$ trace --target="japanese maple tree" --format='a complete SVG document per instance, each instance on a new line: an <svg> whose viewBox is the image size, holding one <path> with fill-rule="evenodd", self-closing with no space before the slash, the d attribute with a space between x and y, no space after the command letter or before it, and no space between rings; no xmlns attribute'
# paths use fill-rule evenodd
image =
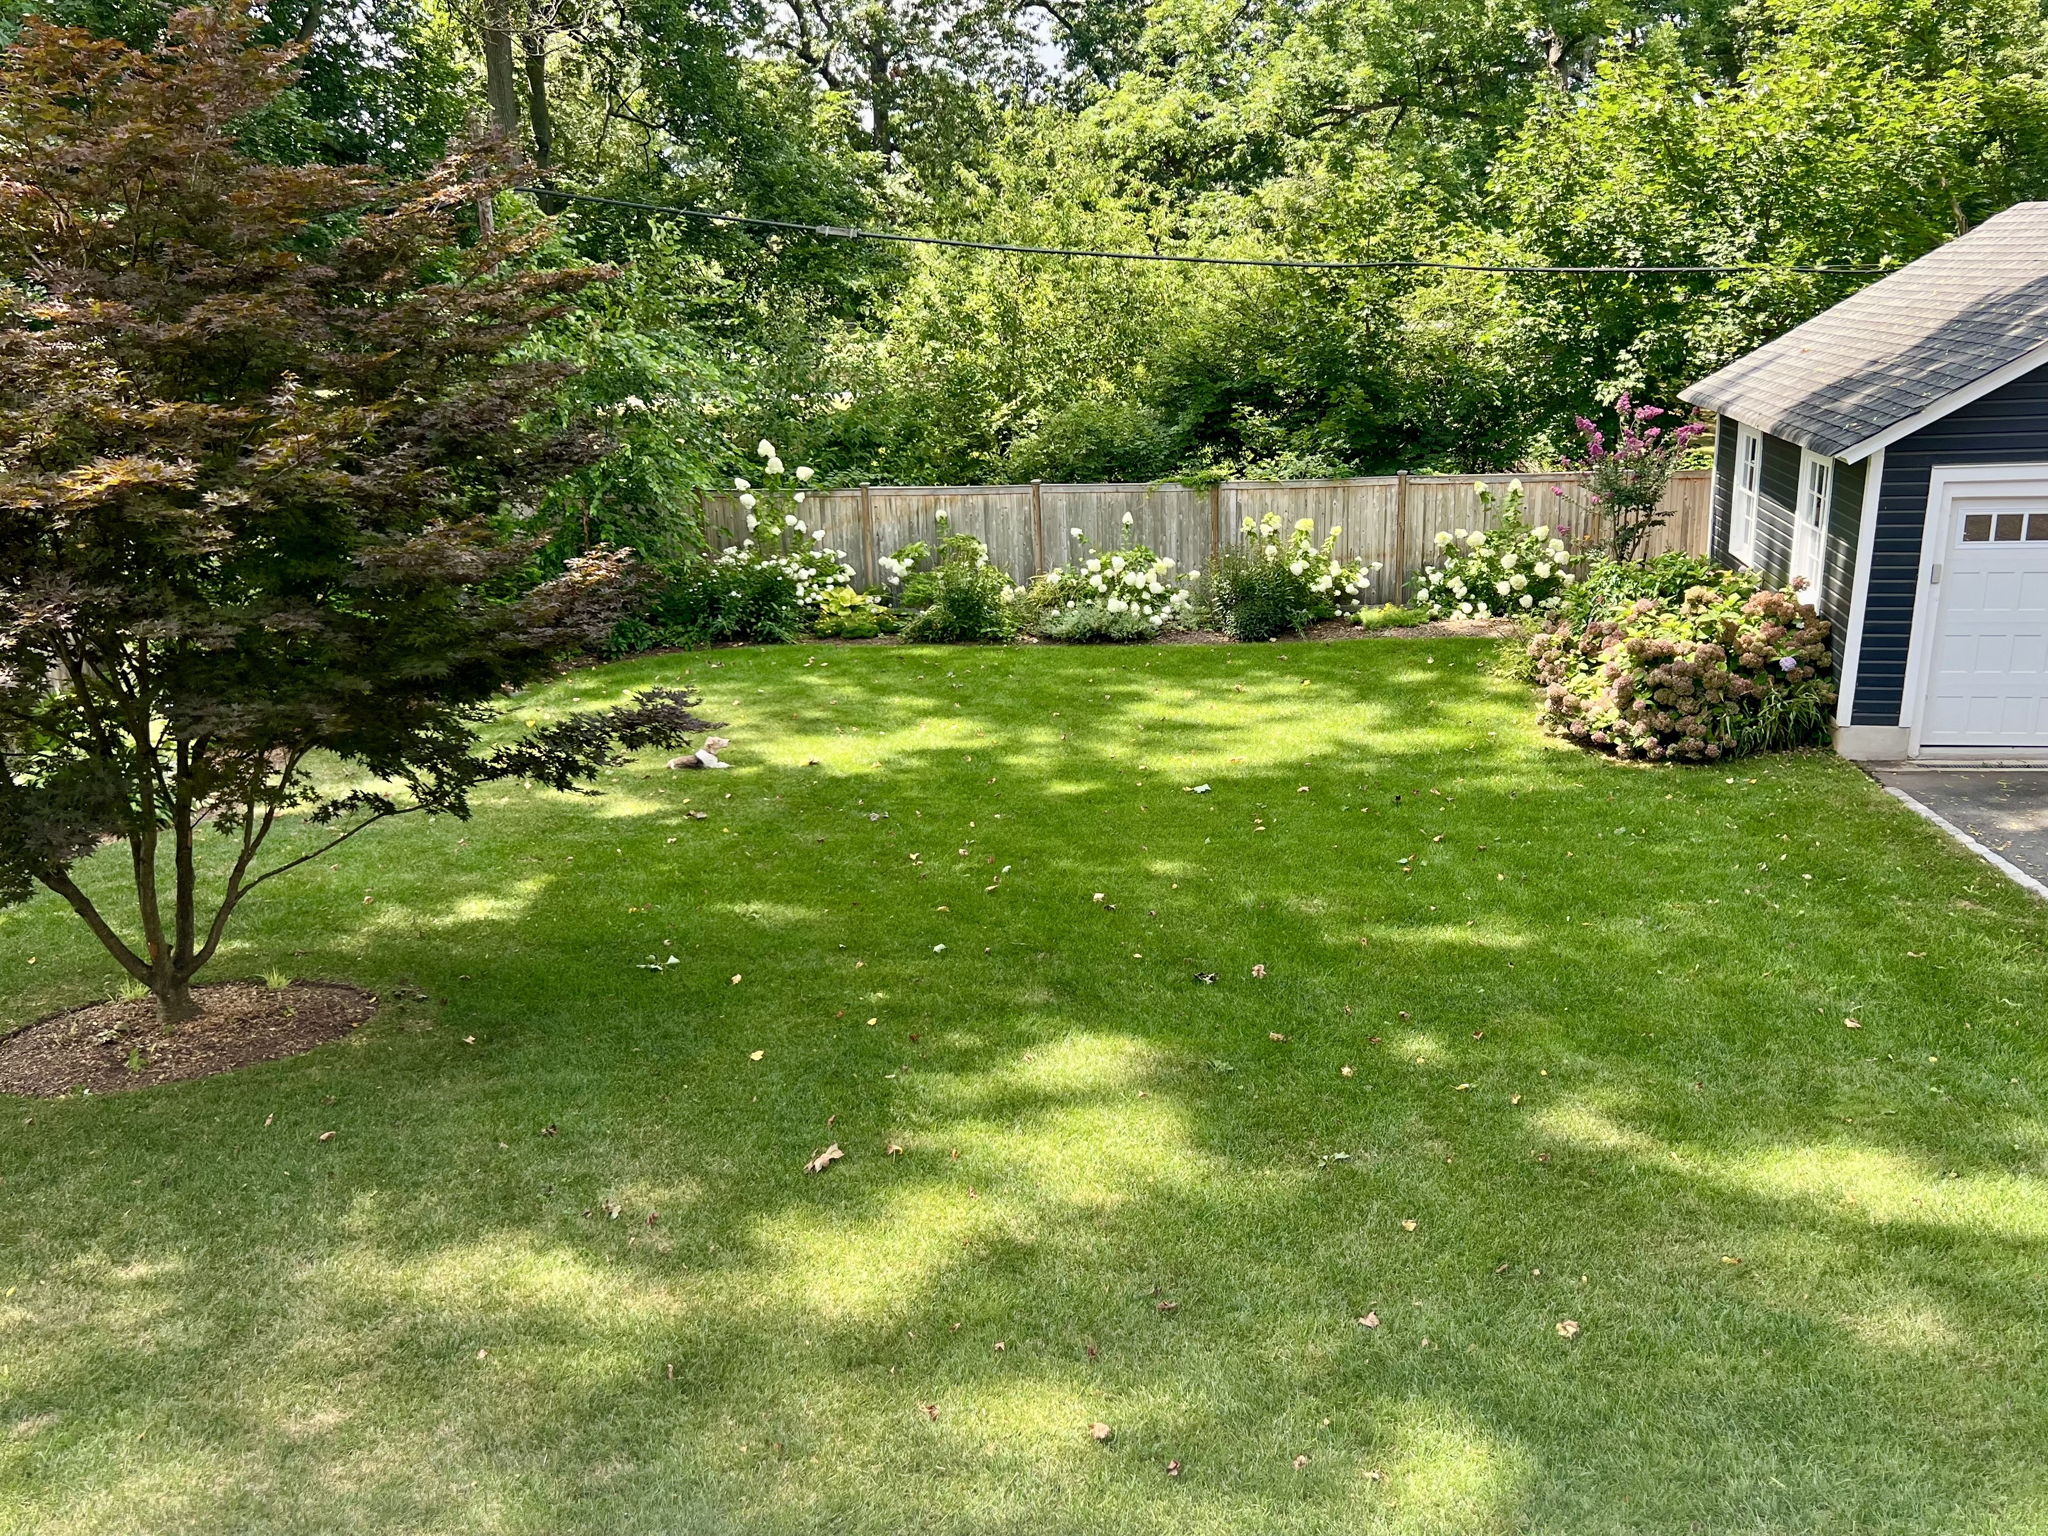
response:
<svg viewBox="0 0 2048 1536"><path fill-rule="evenodd" d="M416 812L465 814L479 784L515 778L572 790L631 747L676 746L702 728L684 694L660 690L514 738L484 736L506 693L615 620L634 577L629 553L600 550L539 585L524 579L543 531L532 525L542 489L605 450L594 429L536 427L561 371L514 355L520 342L604 273L541 261L544 227L478 232L473 212L509 171L485 158L451 162L417 184L385 183L363 168L262 163L239 137L292 83L293 53L259 46L246 8L183 10L153 52L31 21L0 60L0 902L25 900L39 884L63 897L172 1024L197 1012L191 986L252 889L384 820ZM288 814L323 828L315 844L265 854L267 840ZM119 911L102 867L120 845L134 907ZM224 836L224 857L203 856L201 837Z"/></svg>

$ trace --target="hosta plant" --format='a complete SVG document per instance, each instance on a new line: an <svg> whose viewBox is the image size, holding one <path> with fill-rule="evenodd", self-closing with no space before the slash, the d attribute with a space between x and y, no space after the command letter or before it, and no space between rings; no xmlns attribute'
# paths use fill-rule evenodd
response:
<svg viewBox="0 0 2048 1536"><path fill-rule="evenodd" d="M1622 758L1697 762L1825 740L1836 702L1827 624L1792 591L1755 591L1741 580L1695 586L1678 599L1642 598L1609 608L1582 625L1562 619L1530 640L1528 649L1544 694L1543 721L1552 731Z"/></svg>
<svg viewBox="0 0 2048 1536"><path fill-rule="evenodd" d="M1570 554L1565 542L1544 525L1529 526L1522 518L1523 492L1519 482L1512 482L1503 500L1484 487L1478 491L1483 513L1499 512L1494 528L1438 532L1439 563L1427 567L1417 582L1415 598L1435 618L1543 617L1555 609L1574 579L1568 567Z"/></svg>
<svg viewBox="0 0 2048 1536"><path fill-rule="evenodd" d="M829 589L809 627L812 633L825 638L870 638L886 633L893 633L898 627L897 617L877 593L859 591L847 586Z"/></svg>

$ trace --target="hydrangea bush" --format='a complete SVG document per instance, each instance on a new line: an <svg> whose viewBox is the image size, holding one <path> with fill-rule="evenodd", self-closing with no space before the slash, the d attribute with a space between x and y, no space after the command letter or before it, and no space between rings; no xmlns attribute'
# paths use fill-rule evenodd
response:
<svg viewBox="0 0 2048 1536"><path fill-rule="evenodd" d="M1554 732L1622 758L1699 762L1825 740L1836 701L1827 623L1793 591L1755 591L1753 582L1738 578L1693 587L1678 599L1645 597L1618 603L1581 624L1562 619L1534 637L1528 647L1544 696L1543 721Z"/></svg>
<svg viewBox="0 0 2048 1536"><path fill-rule="evenodd" d="M1336 526L1318 543L1313 519L1302 518L1283 538L1279 516L1270 513L1260 522L1245 517L1239 547L1219 552L1204 588L1209 618L1234 639L1254 642L1301 631L1313 623L1356 612L1362 605L1378 562L1344 561L1334 552L1342 530Z"/></svg>
<svg viewBox="0 0 2048 1536"><path fill-rule="evenodd" d="M672 576L647 612L621 625L611 641L614 651L660 644L698 644L723 641L793 641L820 618L834 594L851 590L854 573L844 551L827 547L822 533L809 527L801 515L812 470L804 465L789 473L770 442L763 439L757 449L766 483L758 487L744 475L732 481L746 516L746 536L736 544L691 562Z"/></svg>
<svg viewBox="0 0 2048 1536"><path fill-rule="evenodd" d="M1439 563L1426 568L1416 585L1415 599L1434 618L1541 618L1554 611L1574 579L1569 567L1570 551L1547 525L1528 526L1522 519L1523 492L1519 482L1510 482L1504 502L1483 486L1479 492L1482 512L1501 508L1495 528L1438 532Z"/></svg>
<svg viewBox="0 0 2048 1536"><path fill-rule="evenodd" d="M1070 534L1082 553L1075 561L1035 580L1025 597L1030 627L1050 639L1135 641L1184 626L1194 598L1173 562L1132 541L1113 550L1094 553L1082 529L1074 528ZM1127 512L1122 523L1127 542L1134 520Z"/></svg>
<svg viewBox="0 0 2048 1536"><path fill-rule="evenodd" d="M903 625L904 638L921 643L991 643L1013 639L1019 625L1015 605L1018 594L1005 572L989 561L986 546L973 536L950 534L948 517L940 512L936 552L921 542L901 548L893 559L881 562L892 585L900 583L899 604L912 615ZM913 568L927 558L933 562L927 571Z"/></svg>

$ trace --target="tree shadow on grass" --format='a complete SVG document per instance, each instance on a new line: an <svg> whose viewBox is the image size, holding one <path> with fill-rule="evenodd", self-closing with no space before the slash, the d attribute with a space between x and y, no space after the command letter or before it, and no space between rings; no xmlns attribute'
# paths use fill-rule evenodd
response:
<svg viewBox="0 0 2048 1536"><path fill-rule="evenodd" d="M2040 918L1941 857L1827 762L1778 762L1738 776L1614 773L1516 732L1522 700L1487 678L1422 670L1410 654L1308 666L1247 651L1244 711L1172 727L1209 796L1137 768L1163 688L1080 652L1025 688L1049 716L1092 678L1114 696L1056 754L1005 748L993 793L950 717L1003 729L1016 697L879 671L860 704L917 718L871 770L865 741L807 769L825 721L754 730L766 766L718 776L629 772L608 801L515 803L284 895L247 930L233 965L308 946L308 966L410 979L431 994L346 1046L236 1079L36 1109L4 1134L20 1280L0 1312L22 1351L5 1379L3 1486L46 1529L1023 1530L2002 1529L2039 1513L2026 1431L2041 1358L2039 1123L2023 1083L2040 1055L2011 1017L2038 1016ZM798 1171L829 1140L850 1154L824 1175ZM1345 705L1297 705L1298 672ZM1837 846L1779 851L1816 823Z"/></svg>

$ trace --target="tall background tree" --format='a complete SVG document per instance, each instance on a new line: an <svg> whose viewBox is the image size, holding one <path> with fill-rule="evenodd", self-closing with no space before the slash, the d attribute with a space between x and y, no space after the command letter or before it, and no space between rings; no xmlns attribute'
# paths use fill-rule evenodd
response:
<svg viewBox="0 0 2048 1536"><path fill-rule="evenodd" d="M175 14L152 50L31 22L0 69L0 668L0 900L22 900L39 884L62 896L173 1024L196 1010L191 988L250 891L388 818L425 811L464 815L478 784L521 777L564 790L587 782L625 747L678 744L701 726L674 692L485 745L504 691L610 627L632 583L630 557L599 550L538 584L528 574L546 536L536 516L551 487L604 454L602 435L556 405L571 365L526 347L604 274L548 258L546 227L505 222L482 239L464 221L504 184L494 167L457 159L416 183L382 178L363 168L269 162L249 144L296 80L293 52L261 45L258 19L225 9ZM107 844L125 851L131 913L110 894L106 856L80 867ZM283 853L272 840L291 811L306 813ZM201 847L208 826L223 839L217 858Z"/></svg>
<svg viewBox="0 0 2048 1536"><path fill-rule="evenodd" d="M274 0L261 22L272 41L306 40L306 74L246 135L275 161L359 158L404 167L467 121L523 152L576 253L636 271L634 303L557 334L561 355L593 362L590 404L673 401L632 415L636 473L580 483L592 537L667 521L687 546L693 488L717 483L764 432L841 481L1488 469L1554 461L1572 442L1571 420L1623 391L1668 405L1680 385L1870 279L1793 273L1792 266L1884 267L1911 259L2015 200L2048 196L2048 19L2041 0L1658 0L1149 0L291 0ZM1244 256L1530 264L1760 265L1760 273L1562 277L1396 269L1350 273L1112 269L1095 263L892 246L571 201L570 193L836 227L878 225L971 239ZM161 25L161 0L0 0L40 4L140 44Z"/></svg>

